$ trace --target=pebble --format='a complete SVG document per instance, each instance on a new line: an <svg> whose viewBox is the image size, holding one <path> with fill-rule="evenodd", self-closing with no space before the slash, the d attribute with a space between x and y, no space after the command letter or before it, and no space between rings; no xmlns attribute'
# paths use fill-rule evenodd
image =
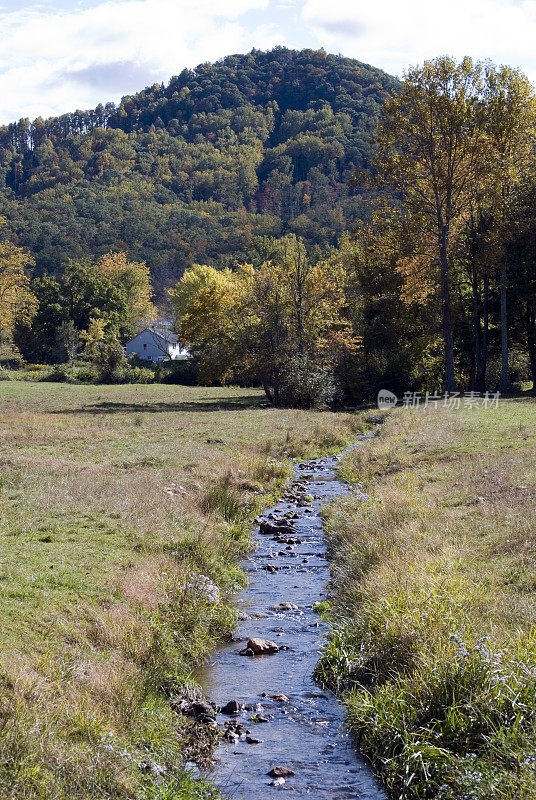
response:
<svg viewBox="0 0 536 800"><path fill-rule="evenodd" d="M277 604L270 606L270 611L298 611L299 607L292 603L288 602L282 602Z"/></svg>
<svg viewBox="0 0 536 800"><path fill-rule="evenodd" d="M291 769L287 767L283 766L276 766L267 773L269 777L277 778L281 777L285 778L294 776L295 772Z"/></svg>
<svg viewBox="0 0 536 800"><path fill-rule="evenodd" d="M277 653L280 648L276 643L270 640L253 637L248 640L246 650L252 651L253 655L269 655Z"/></svg>
<svg viewBox="0 0 536 800"><path fill-rule="evenodd" d="M220 708L220 713L231 716L232 715L236 715L240 713L241 707L240 703L236 700L232 700Z"/></svg>

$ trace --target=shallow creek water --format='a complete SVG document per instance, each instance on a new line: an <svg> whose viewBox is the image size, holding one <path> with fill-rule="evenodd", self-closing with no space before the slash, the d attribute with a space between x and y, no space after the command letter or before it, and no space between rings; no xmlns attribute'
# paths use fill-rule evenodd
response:
<svg viewBox="0 0 536 800"><path fill-rule="evenodd" d="M312 609L313 603L324 598L329 572L320 506L350 492L347 485L334 478L339 456L305 462L295 467L294 481L306 484L305 491L315 499L300 507L292 497L263 513L262 518L279 517L290 512L298 516L292 520L293 533L286 538L302 540L300 544L281 543L255 529L256 547L243 566L249 574L249 585L239 599L242 620L233 641L218 650L199 676L206 695L220 707L232 699L250 707L233 718L243 724L260 743L250 745L243 739L233 742L223 742L217 747L215 768L206 776L229 797L247 800L265 800L284 790L295 797L308 795L316 800L381 800L385 798L370 769L356 753L344 726L344 709L332 694L322 690L314 683L312 675L328 627ZM250 637L265 638L287 648L272 655L247 657L239 655ZM292 769L296 774L275 787L267 772L279 765ZM282 602L294 604L299 610L279 612L269 608ZM251 721L257 713L269 719L266 723ZM272 700L271 695L284 694L289 701ZM218 714L219 726L231 718ZM266 571L266 565L277 568L275 572Z"/></svg>

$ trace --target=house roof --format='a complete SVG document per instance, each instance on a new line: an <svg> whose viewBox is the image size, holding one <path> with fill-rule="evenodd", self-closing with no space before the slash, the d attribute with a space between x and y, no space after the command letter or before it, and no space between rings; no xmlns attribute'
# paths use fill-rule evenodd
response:
<svg viewBox="0 0 536 800"><path fill-rule="evenodd" d="M153 324L140 331L126 343L129 344L132 342L144 333L148 332L170 345L176 346L179 342L179 339L177 334L169 329L157 324Z"/></svg>
<svg viewBox="0 0 536 800"><path fill-rule="evenodd" d="M164 327L156 325L148 326L148 330L152 331L151 332L167 342L168 343L174 345L178 344L179 340L178 335L174 332Z"/></svg>

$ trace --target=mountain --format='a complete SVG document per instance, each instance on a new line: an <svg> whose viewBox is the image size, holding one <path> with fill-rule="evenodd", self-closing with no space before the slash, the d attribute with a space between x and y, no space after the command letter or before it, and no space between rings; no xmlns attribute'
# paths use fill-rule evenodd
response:
<svg viewBox="0 0 536 800"><path fill-rule="evenodd" d="M376 124L382 105L398 81L380 70L351 59L310 50L295 51L279 47L271 51L229 56L215 64L203 64L172 78L167 86L156 84L120 102L31 123L26 119L0 128L0 208L19 242L34 253L37 273L60 273L69 259L82 259L114 249L126 249L131 257L148 262L158 289L168 284L192 263L230 264L246 257L254 236L294 232L304 237L309 246L328 246L363 213L363 198L358 189L349 190L348 181L357 168L367 168Z"/></svg>

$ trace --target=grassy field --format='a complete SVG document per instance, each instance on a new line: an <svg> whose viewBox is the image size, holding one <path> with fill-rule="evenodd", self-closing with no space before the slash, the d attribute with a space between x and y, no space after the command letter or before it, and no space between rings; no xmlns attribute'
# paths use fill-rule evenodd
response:
<svg viewBox="0 0 536 800"><path fill-rule="evenodd" d="M253 390L147 386L87 386L3 381L0 385L0 791L2 797L48 800L103 798L199 798L213 795L181 770L181 764L195 755L196 742L187 724L171 710L167 701L189 679L190 671L233 626L234 616L229 600L244 578L236 563L249 545L249 520L289 476L291 457L338 450L361 429L361 419L353 415L267 409L262 393Z"/></svg>
<svg viewBox="0 0 536 800"><path fill-rule="evenodd" d="M333 616L336 628L317 670L320 679L344 695L351 729L395 798L458 800L527 800L536 794L536 400L502 400L499 409L398 410L391 415L377 439L345 456L340 472L349 480L362 485L369 494L369 502L345 501L330 509L327 523L333 555Z"/></svg>

